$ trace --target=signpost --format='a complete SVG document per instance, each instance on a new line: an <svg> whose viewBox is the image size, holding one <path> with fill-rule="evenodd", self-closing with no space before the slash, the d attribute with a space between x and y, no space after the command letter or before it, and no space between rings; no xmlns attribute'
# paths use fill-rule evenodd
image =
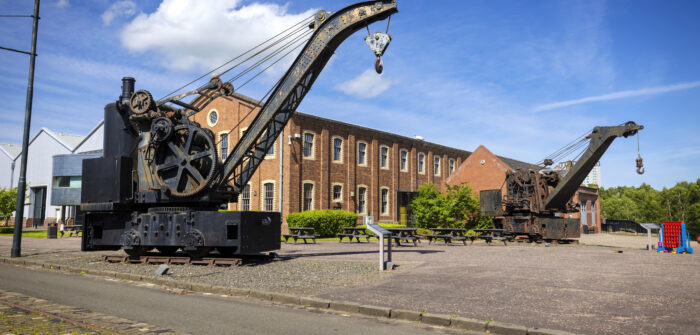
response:
<svg viewBox="0 0 700 335"><path fill-rule="evenodd" d="M373 221L373 216L364 217L363 221L368 229L377 235L379 239L379 267L380 271L389 269L393 269L394 265L392 261L391 250L391 233L387 230L377 224L372 223ZM384 251L384 241L385 237L387 241L387 259L385 262Z"/></svg>

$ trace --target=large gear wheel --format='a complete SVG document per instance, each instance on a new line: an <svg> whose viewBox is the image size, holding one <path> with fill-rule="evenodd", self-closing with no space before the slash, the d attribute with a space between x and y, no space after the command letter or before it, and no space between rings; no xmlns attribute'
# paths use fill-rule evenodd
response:
<svg viewBox="0 0 700 335"><path fill-rule="evenodd" d="M130 108L134 114L143 114L147 112L155 109L155 102L152 96L149 91L143 90L138 90L131 95L130 102Z"/></svg>
<svg viewBox="0 0 700 335"><path fill-rule="evenodd" d="M213 139L205 129L189 125L181 125L175 127L172 135L166 140L158 144L155 150L152 168L157 181L160 185L168 191L170 195L178 197L186 197L194 195L206 188L213 179L217 168L217 154Z"/></svg>

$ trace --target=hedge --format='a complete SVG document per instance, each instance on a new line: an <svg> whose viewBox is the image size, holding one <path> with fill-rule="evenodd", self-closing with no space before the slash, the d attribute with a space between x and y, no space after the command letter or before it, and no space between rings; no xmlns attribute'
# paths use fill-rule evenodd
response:
<svg viewBox="0 0 700 335"><path fill-rule="evenodd" d="M355 227L357 220L357 214L348 211L327 209L325 210L313 210L296 213L290 213L286 218L289 227L312 227L315 229L315 233L323 237L334 237L342 231L341 227Z"/></svg>
<svg viewBox="0 0 700 335"><path fill-rule="evenodd" d="M0 234L12 234L14 231L14 226L7 226L3 227L0 227Z"/></svg>

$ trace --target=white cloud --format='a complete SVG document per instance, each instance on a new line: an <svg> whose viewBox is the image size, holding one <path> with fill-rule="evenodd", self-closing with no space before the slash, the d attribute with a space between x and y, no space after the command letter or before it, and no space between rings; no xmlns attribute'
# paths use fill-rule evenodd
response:
<svg viewBox="0 0 700 335"><path fill-rule="evenodd" d="M585 97L585 98L569 100L545 104L533 107L533 111L536 112L554 109L591 102L612 100L621 99L632 97L658 94L681 90L691 89L700 86L700 81L681 83L665 86L639 89L635 90L628 90L610 93L597 96Z"/></svg>
<svg viewBox="0 0 700 335"><path fill-rule="evenodd" d="M364 99L376 97L387 90L392 85L391 81L378 74L372 69L367 69L360 75L348 81L339 84L334 88L349 95Z"/></svg>
<svg viewBox="0 0 700 335"><path fill-rule="evenodd" d="M59 8L64 8L68 6L69 6L69 0L59 0L58 2L57 0L56 6Z"/></svg>
<svg viewBox="0 0 700 335"><path fill-rule="evenodd" d="M306 18L310 18L315 11L311 9L299 14L288 13L286 6L255 2L243 4L241 0L215 0L209 1L187 0L178 1L172 0L164 0L155 12L150 14L140 14L124 27L121 36L122 43L128 50L143 53L151 53L160 58L159 62L163 67L173 70L209 70L240 54ZM294 57L294 52L289 57Z"/></svg>
<svg viewBox="0 0 700 335"><path fill-rule="evenodd" d="M103 21L104 25L110 25L112 21L116 18L123 16L124 17L130 17L136 14L137 10L136 4L133 1L125 0L123 1L118 1L114 3L103 13L101 17Z"/></svg>

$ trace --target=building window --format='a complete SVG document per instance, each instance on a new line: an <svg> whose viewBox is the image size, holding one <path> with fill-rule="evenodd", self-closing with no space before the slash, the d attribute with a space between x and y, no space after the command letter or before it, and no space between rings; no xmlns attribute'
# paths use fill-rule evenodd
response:
<svg viewBox="0 0 700 335"><path fill-rule="evenodd" d="M333 139L333 145L332 160L335 162L342 162L342 148L343 140L337 137Z"/></svg>
<svg viewBox="0 0 700 335"><path fill-rule="evenodd" d="M595 202L592 201L591 204L591 211L590 209L591 215L591 225L594 226L596 225L596 219L595 214L596 216L595 209Z"/></svg>
<svg viewBox="0 0 700 335"><path fill-rule="evenodd" d="M304 133L303 155L303 157L308 158L313 158L314 156L314 152L313 148L314 142L314 133L310 133L306 132L308 133Z"/></svg>
<svg viewBox="0 0 700 335"><path fill-rule="evenodd" d="M363 142L359 142L358 145L358 164L361 165L365 165L367 164L366 159L366 154L367 144Z"/></svg>
<svg viewBox="0 0 700 335"><path fill-rule="evenodd" d="M275 149L275 140L273 140L273 142L268 151L266 155L268 156L272 156L270 158L274 157Z"/></svg>
<svg viewBox="0 0 700 335"><path fill-rule="evenodd" d="M59 177L54 177L53 188L80 188L82 184L82 177L80 176L57 176Z"/></svg>
<svg viewBox="0 0 700 335"><path fill-rule="evenodd" d="M244 188L241 197L241 210L244 211L249 211L250 209L250 186L248 183Z"/></svg>
<svg viewBox="0 0 700 335"><path fill-rule="evenodd" d="M332 198L334 202L338 202L342 201L342 190L343 186L340 184L334 184L332 188Z"/></svg>
<svg viewBox="0 0 700 335"><path fill-rule="evenodd" d="M310 210L314 209L313 208L313 191L314 185L311 183L304 183L303 188L303 211Z"/></svg>
<svg viewBox="0 0 700 335"><path fill-rule="evenodd" d="M408 171L407 161L408 153L406 150L401 150L400 153L400 170L403 171Z"/></svg>
<svg viewBox="0 0 700 335"><path fill-rule="evenodd" d="M434 156L434 174L435 176L439 176L440 174L440 157L438 156Z"/></svg>
<svg viewBox="0 0 700 335"><path fill-rule="evenodd" d="M208 125L211 127L215 126L218 122L219 116L218 117L218 112L214 109L213 109L209 111L209 112L206 120Z"/></svg>
<svg viewBox="0 0 700 335"><path fill-rule="evenodd" d="M269 149L267 153L268 156L274 156L275 146L274 142L273 144Z"/></svg>
<svg viewBox="0 0 700 335"><path fill-rule="evenodd" d="M419 173L425 173L424 168L424 160L425 156L423 153L419 153L418 156L418 161L417 168Z"/></svg>
<svg viewBox="0 0 700 335"><path fill-rule="evenodd" d="M359 187L358 189L357 204L357 212L361 214L366 212L366 191L367 191L366 187Z"/></svg>
<svg viewBox="0 0 700 335"><path fill-rule="evenodd" d="M220 156L222 161L226 160L228 156L229 150L228 137L228 133L221 133L219 142L220 144Z"/></svg>
<svg viewBox="0 0 700 335"><path fill-rule="evenodd" d="M381 199L380 197L381 205L381 214L384 215L388 215L389 213L389 189L387 188L382 188L381 191Z"/></svg>
<svg viewBox="0 0 700 335"><path fill-rule="evenodd" d="M389 148L383 145L380 149L380 167L383 168L388 169L389 167L389 162L388 164L389 156Z"/></svg>
<svg viewBox="0 0 700 335"><path fill-rule="evenodd" d="M586 203L585 201L581 201L580 204L580 213L581 217L580 221L582 225L587 225Z"/></svg>
<svg viewBox="0 0 700 335"><path fill-rule="evenodd" d="M273 211L274 209L274 183L265 183L263 186L264 195L263 210L266 211Z"/></svg>
<svg viewBox="0 0 700 335"><path fill-rule="evenodd" d="M453 159L449 159L449 170L448 174L450 175L454 172L455 168L455 160Z"/></svg>

